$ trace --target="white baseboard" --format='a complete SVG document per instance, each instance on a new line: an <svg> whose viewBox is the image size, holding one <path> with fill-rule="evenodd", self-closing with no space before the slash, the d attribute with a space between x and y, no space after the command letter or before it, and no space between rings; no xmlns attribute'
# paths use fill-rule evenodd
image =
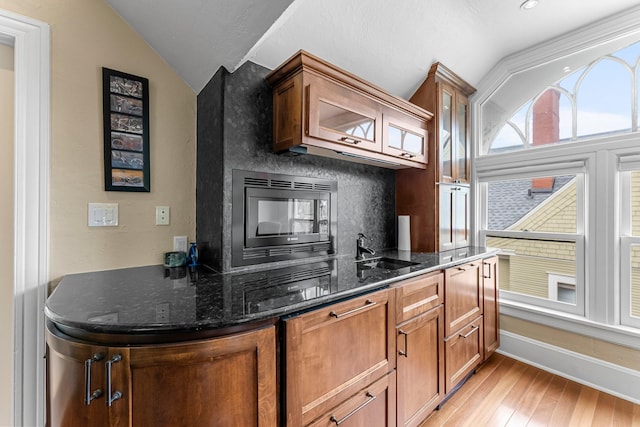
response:
<svg viewBox="0 0 640 427"><path fill-rule="evenodd" d="M568 379L640 405L640 371L631 369L555 346L505 331L501 331L500 348L496 351L499 353Z"/></svg>

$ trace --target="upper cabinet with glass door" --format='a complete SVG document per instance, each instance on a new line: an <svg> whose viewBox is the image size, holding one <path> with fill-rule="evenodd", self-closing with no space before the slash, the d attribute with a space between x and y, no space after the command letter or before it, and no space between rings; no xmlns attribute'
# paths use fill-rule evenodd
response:
<svg viewBox="0 0 640 427"><path fill-rule="evenodd" d="M435 162L437 169L436 178L437 182L452 183L468 183L470 176L470 145L468 96L475 92L475 89L450 70L440 63L433 64L425 81L414 94L410 101L426 109L435 113L435 118L429 126L430 135L437 141L438 150L435 154Z"/></svg>
<svg viewBox="0 0 640 427"><path fill-rule="evenodd" d="M425 169L427 164L428 142L427 123L434 117L430 112L403 99L391 95L379 88L304 51L300 51L265 77L273 89L273 109L274 152L290 151L300 153L315 154L374 164L394 169L413 168Z"/></svg>

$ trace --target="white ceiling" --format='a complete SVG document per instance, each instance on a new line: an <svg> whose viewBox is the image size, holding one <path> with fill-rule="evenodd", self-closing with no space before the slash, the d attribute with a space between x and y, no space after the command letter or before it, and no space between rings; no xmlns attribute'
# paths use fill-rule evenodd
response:
<svg viewBox="0 0 640 427"><path fill-rule="evenodd" d="M583 0L541 0L536 8L526 11L520 10L520 0L216 0L105 0L138 32L198 94L221 65L232 71L248 60L273 69L297 51L303 49L359 76L398 96L409 97L424 79L431 64L439 60L474 86L503 57L603 18L638 5L638 0L587 1Z"/></svg>

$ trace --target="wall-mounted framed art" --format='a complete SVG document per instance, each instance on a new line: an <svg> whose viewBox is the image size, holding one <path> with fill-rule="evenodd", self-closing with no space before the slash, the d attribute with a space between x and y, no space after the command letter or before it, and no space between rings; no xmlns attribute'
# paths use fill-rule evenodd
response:
<svg viewBox="0 0 640 427"><path fill-rule="evenodd" d="M104 157L105 191L150 192L149 137L149 96L148 79L103 67L103 109L104 131Z"/></svg>

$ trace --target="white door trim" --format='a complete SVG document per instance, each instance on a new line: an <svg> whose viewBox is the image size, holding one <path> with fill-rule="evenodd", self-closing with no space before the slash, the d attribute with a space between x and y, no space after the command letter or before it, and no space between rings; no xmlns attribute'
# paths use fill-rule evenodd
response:
<svg viewBox="0 0 640 427"><path fill-rule="evenodd" d="M14 42L15 104L14 253L14 426L43 426L45 419L44 306L47 292L49 251L49 178L50 100L50 32L48 24L0 9L0 34L12 38Z"/></svg>

